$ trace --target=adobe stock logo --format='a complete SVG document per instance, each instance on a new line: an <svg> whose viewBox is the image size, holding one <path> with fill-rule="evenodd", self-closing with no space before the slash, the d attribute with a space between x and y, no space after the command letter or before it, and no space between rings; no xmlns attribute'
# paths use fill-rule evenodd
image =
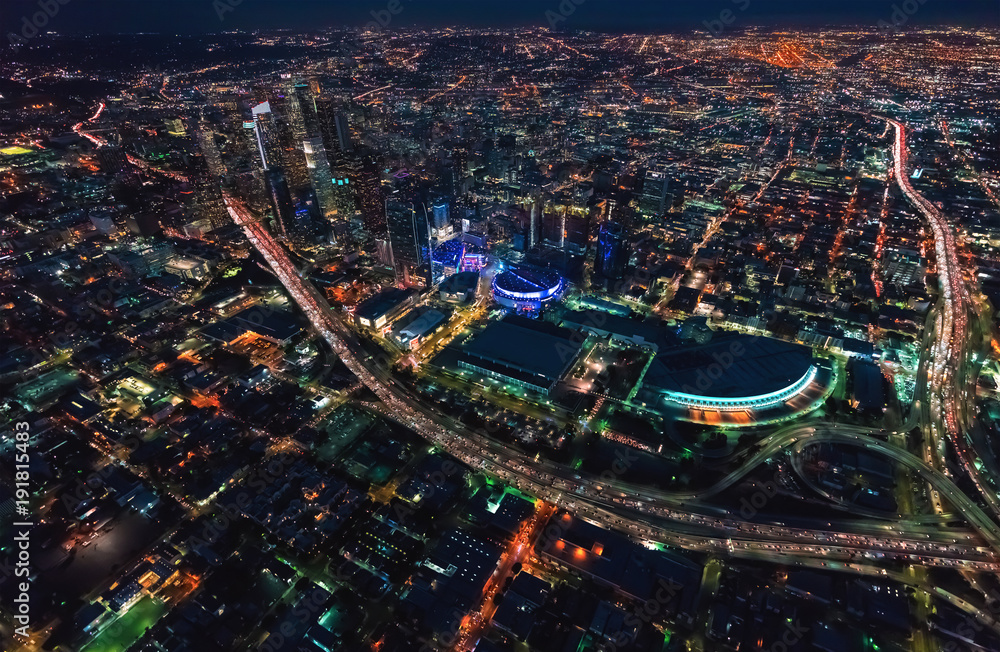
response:
<svg viewBox="0 0 1000 652"><path fill-rule="evenodd" d="M695 379L695 387L685 383L681 388L684 393L701 395L715 385L718 380L727 372L746 351L744 346L740 342L736 341L731 343L727 352L718 352L711 354L714 362L706 367L698 370Z"/></svg>
<svg viewBox="0 0 1000 652"><path fill-rule="evenodd" d="M62 6L68 4L70 0L39 0L37 4L40 10L30 16L23 15L20 34L9 32L7 36L10 44L16 49L27 44L29 40L37 36L59 12Z"/></svg>
<svg viewBox="0 0 1000 652"><path fill-rule="evenodd" d="M574 13L579 6L583 4L587 0L562 0L557 8L559 11L547 10L544 15L548 22L551 29L556 29L559 23L564 22Z"/></svg>
<svg viewBox="0 0 1000 652"><path fill-rule="evenodd" d="M713 38L717 38L722 35L726 28L730 26L736 21L737 15L731 9L723 9L719 14L718 19L706 20L702 22ZM740 13L745 12L751 4L751 0L730 0Z"/></svg>
<svg viewBox="0 0 1000 652"><path fill-rule="evenodd" d="M893 11L890 17L891 23L882 18L878 22L878 27L884 30L898 32L909 22L910 18L918 12L921 6L925 4L928 0L905 0L900 4L893 3L892 7Z"/></svg>
<svg viewBox="0 0 1000 652"><path fill-rule="evenodd" d="M776 478L764 483L758 490L753 492L748 499L746 496L741 497L740 505L740 516L745 520L752 520L768 503L778 492L778 487Z"/></svg>

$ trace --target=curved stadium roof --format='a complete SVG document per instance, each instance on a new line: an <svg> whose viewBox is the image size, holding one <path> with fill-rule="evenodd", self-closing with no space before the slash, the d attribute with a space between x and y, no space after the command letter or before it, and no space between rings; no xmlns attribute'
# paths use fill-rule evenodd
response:
<svg viewBox="0 0 1000 652"><path fill-rule="evenodd" d="M521 299L541 299L555 294L561 288L562 280L559 274L552 270L540 270L523 267L512 267L494 277L493 289L503 294Z"/></svg>
<svg viewBox="0 0 1000 652"><path fill-rule="evenodd" d="M769 338L735 334L719 336L704 344L686 344L660 352L648 370L644 383L666 393L684 397L712 399L740 399L779 394L796 386L807 378L813 365L811 351L808 347Z"/></svg>

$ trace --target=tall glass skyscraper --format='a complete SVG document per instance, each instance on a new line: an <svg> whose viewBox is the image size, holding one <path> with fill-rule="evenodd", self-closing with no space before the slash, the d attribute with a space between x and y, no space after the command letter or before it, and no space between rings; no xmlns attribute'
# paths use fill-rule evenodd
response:
<svg viewBox="0 0 1000 652"><path fill-rule="evenodd" d="M429 260L430 242L427 210L423 202L412 198L402 198L390 197L386 202L386 220L394 268L397 280L405 285L410 284L422 265Z"/></svg>
<svg viewBox="0 0 1000 652"><path fill-rule="evenodd" d="M310 237L309 223L301 220L297 214L285 175L279 164L280 156L277 131L270 105L267 101L252 108L254 124L254 134L263 171L263 177L266 193L275 221L275 230L283 237L290 240L304 240Z"/></svg>
<svg viewBox="0 0 1000 652"><path fill-rule="evenodd" d="M333 183L333 178L325 146L319 117L313 95L308 84L297 84L294 88L292 104L294 108L291 112L295 134L301 137L302 147L311 184L315 194L321 215L327 219L335 218L338 212Z"/></svg>
<svg viewBox="0 0 1000 652"><path fill-rule="evenodd" d="M606 279L617 280L622 278L628 259L628 254L624 229L618 224L611 222L604 222L599 228L594 269L596 273Z"/></svg>

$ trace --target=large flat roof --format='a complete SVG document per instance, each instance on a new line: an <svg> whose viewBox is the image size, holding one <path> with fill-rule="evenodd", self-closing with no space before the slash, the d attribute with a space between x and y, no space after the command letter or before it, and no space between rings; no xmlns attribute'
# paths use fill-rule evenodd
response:
<svg viewBox="0 0 1000 652"><path fill-rule="evenodd" d="M399 330L399 334L407 337L414 338L421 336L445 321L447 317L441 312L434 309L430 309Z"/></svg>
<svg viewBox="0 0 1000 652"><path fill-rule="evenodd" d="M714 398L738 398L763 395L782 390L794 384L805 376L812 363L812 352L808 347L775 339L738 334L716 334L711 341L701 344L687 341L658 353L644 379L644 386L661 390Z"/></svg>
<svg viewBox="0 0 1000 652"><path fill-rule="evenodd" d="M495 366L525 372L554 381L562 376L578 355L582 345L582 339L571 329L512 315L499 322L493 322L463 347L462 358L473 364L491 363Z"/></svg>
<svg viewBox="0 0 1000 652"><path fill-rule="evenodd" d="M623 337L632 338L639 338L646 342L654 343L658 340L660 333L660 328L656 325L617 315L600 310L587 309L582 311L568 311L564 313L561 323L570 326L607 332Z"/></svg>
<svg viewBox="0 0 1000 652"><path fill-rule="evenodd" d="M265 337L270 337L280 341L288 340L303 330L294 315L283 310L273 310L260 306L256 306L242 311L227 319L218 321L202 329L202 333L207 336L222 341L229 342L251 331Z"/></svg>
<svg viewBox="0 0 1000 652"><path fill-rule="evenodd" d="M366 318L373 321L390 312L408 299L413 295L413 291L397 288L391 288L377 294L358 305L355 311L355 315L360 318Z"/></svg>

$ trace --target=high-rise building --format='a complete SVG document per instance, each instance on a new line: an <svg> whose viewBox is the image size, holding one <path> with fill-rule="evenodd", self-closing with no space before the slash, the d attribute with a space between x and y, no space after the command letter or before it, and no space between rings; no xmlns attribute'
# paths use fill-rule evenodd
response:
<svg viewBox="0 0 1000 652"><path fill-rule="evenodd" d="M230 222L229 214L225 207L224 201L218 181L206 173L192 174L191 181L194 191L195 212L198 219L207 221L210 225L212 230L223 227Z"/></svg>
<svg viewBox="0 0 1000 652"><path fill-rule="evenodd" d="M337 112L335 119L338 142L341 151L347 153L353 151L350 126L347 115L342 112Z"/></svg>
<svg viewBox="0 0 1000 652"><path fill-rule="evenodd" d="M303 149L313 188L315 192L321 214L328 219L334 219L338 216L338 212L333 183L333 177L321 137L306 138L303 142Z"/></svg>
<svg viewBox="0 0 1000 652"><path fill-rule="evenodd" d="M542 227L541 231L542 237L547 245L560 249L564 248L565 240L566 218L566 207L560 205L550 204L545 207L542 217Z"/></svg>
<svg viewBox="0 0 1000 652"><path fill-rule="evenodd" d="M276 231L288 240L301 240L305 230L299 222L287 182L280 168L269 168L265 173L265 181L271 208L275 219Z"/></svg>
<svg viewBox="0 0 1000 652"><path fill-rule="evenodd" d="M432 202L433 228L436 230L444 229L450 222L450 202L448 198L444 197L439 197Z"/></svg>
<svg viewBox="0 0 1000 652"><path fill-rule="evenodd" d="M650 169L646 174L639 202L639 211L648 217L661 215L668 211L673 202L671 179L666 170Z"/></svg>
<svg viewBox="0 0 1000 652"><path fill-rule="evenodd" d="M542 205L541 200L531 201L528 228L525 245L526 250L530 250L539 246L541 242L542 230Z"/></svg>
<svg viewBox="0 0 1000 652"><path fill-rule="evenodd" d="M452 162L447 162L442 165L439 176L441 189L442 187L447 194L456 195L458 190L458 179L455 164Z"/></svg>
<svg viewBox="0 0 1000 652"><path fill-rule="evenodd" d="M225 171L218 149L215 142L215 134L203 119L199 124L197 133L198 137L199 146L204 157L208 172L213 178L218 179L224 175Z"/></svg>
<svg viewBox="0 0 1000 652"><path fill-rule="evenodd" d="M371 163L362 168L355 182L355 190L365 229L368 233L377 238L385 237L387 228L384 198L379 174Z"/></svg>
<svg viewBox="0 0 1000 652"><path fill-rule="evenodd" d="M600 227L598 233L594 269L597 274L607 279L616 280L622 278L627 263L628 255L626 244L625 232L621 225L611 222L603 222Z"/></svg>
<svg viewBox="0 0 1000 652"><path fill-rule="evenodd" d="M264 102L251 108L254 124L254 134L258 149L258 154L264 171L280 165L278 134L269 102Z"/></svg>
<svg viewBox="0 0 1000 652"><path fill-rule="evenodd" d="M352 175L344 172L338 172L334 177L332 184L334 195L334 203L337 214L337 222L345 222L350 220L357 212L357 202L354 190L355 182L352 182Z"/></svg>
<svg viewBox="0 0 1000 652"><path fill-rule="evenodd" d="M337 123L337 107L334 99L328 96L319 96L314 98L317 116L324 146L330 159L331 166L336 167L343 159L342 152L338 138Z"/></svg>
<svg viewBox="0 0 1000 652"><path fill-rule="evenodd" d="M385 211L394 269L396 273L397 281L407 285L411 283L421 266L428 261L431 247L426 206L419 199L394 196L387 199Z"/></svg>
<svg viewBox="0 0 1000 652"><path fill-rule="evenodd" d="M585 253L589 245L590 231L590 216L586 210L571 210L567 212L565 222L566 234L564 248L575 253L581 254Z"/></svg>
<svg viewBox="0 0 1000 652"><path fill-rule="evenodd" d="M299 242L307 242L313 239L314 231L309 215L304 211L297 211L285 172L281 163L284 159L279 140L279 131L268 101L253 107L254 129L259 158L263 169L263 179L269 205L273 215L276 231L287 239Z"/></svg>
<svg viewBox="0 0 1000 652"><path fill-rule="evenodd" d="M306 118L304 114L307 104L306 98L309 94L309 87L305 84L296 84L285 88L285 104L283 113L291 130L291 136L296 143L301 143L307 135L307 130L305 122Z"/></svg>
<svg viewBox="0 0 1000 652"><path fill-rule="evenodd" d="M334 196L333 179L322 133L321 124L313 94L308 84L296 84L294 88L289 112L295 136L300 142L312 188L315 194L320 214L327 219L334 219L338 213Z"/></svg>

